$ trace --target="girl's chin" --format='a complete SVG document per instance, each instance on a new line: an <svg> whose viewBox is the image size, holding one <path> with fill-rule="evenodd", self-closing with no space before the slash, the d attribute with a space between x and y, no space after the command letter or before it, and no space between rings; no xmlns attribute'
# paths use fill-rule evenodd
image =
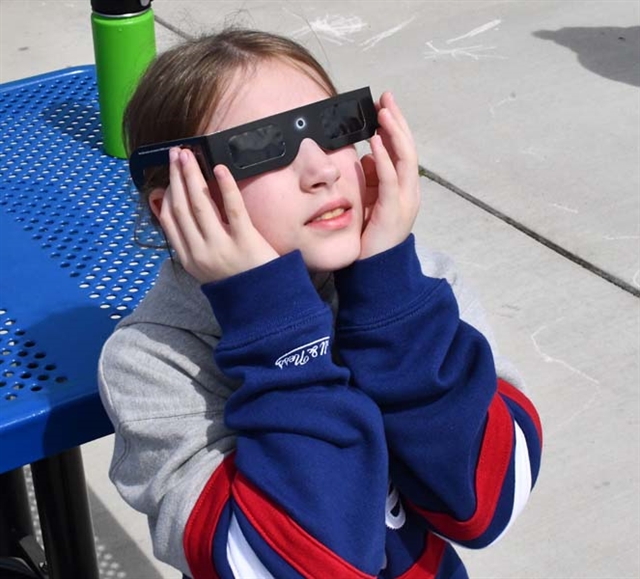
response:
<svg viewBox="0 0 640 579"><path fill-rule="evenodd" d="M303 255L306 264L309 271L314 273L331 272L346 268L358 259L360 252L360 247L358 243L357 247L342 248L340 249L336 248L331 252L315 253L312 255Z"/></svg>

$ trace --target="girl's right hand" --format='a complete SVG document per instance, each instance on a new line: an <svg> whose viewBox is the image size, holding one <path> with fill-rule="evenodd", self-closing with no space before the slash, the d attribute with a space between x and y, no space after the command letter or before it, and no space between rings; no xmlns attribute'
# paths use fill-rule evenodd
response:
<svg viewBox="0 0 640 579"><path fill-rule="evenodd" d="M279 257L277 253L252 224L236 182L227 167L221 164L214 167L214 175L221 194L226 220L222 216L211 196L210 191L195 157L191 151L175 148L170 151L170 184L165 192L158 218L164 232L184 269L202 283L218 281L259 266Z"/></svg>

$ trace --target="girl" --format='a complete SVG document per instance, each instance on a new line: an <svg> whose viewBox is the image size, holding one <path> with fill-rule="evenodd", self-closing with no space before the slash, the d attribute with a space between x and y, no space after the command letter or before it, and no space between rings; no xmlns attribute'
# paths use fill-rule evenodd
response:
<svg viewBox="0 0 640 579"><path fill-rule="evenodd" d="M156 556L194 578L465 578L466 572L449 541L478 548L496 541L520 512L538 475L542 437L537 412L519 389L521 383L491 351L481 310L459 282L445 257L428 254L421 270L411 231L419 206L417 155L410 130L392 95L385 92L376 106L378 133L370 139L371 153L359 159L353 145L328 150L312 138L299 138L297 153L288 164L235 181L228 165L203 166L192 147L169 146L168 165L145 170L140 192L178 259L164 264L155 285L132 315L122 321L103 349L99 370L101 394L117 433L110 475L126 502L148 516ZM151 144L213 133L248 155L279 157L243 125L279 114L263 125L270 128L293 109L310 110L338 93L324 70L304 48L287 39L258 31L231 30L186 44L161 55L148 69L127 110L125 125L130 151ZM333 99L324 110L337 115Z"/></svg>

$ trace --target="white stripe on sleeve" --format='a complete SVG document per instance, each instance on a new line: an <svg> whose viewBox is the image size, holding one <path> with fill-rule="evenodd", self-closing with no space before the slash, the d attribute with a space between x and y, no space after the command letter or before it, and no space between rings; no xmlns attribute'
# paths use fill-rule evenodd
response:
<svg viewBox="0 0 640 579"><path fill-rule="evenodd" d="M228 533L227 550L227 556L228 562L235 577L239 579L253 577L258 577L262 579L274 579L270 572L266 569L246 539L236 519L235 515L232 515Z"/></svg>
<svg viewBox="0 0 640 579"><path fill-rule="evenodd" d="M515 456L514 454L515 468L514 502L510 519L507 525L500 535L491 543L494 544L499 541L522 511L528 500L531 491L532 479L528 448L525 436L518 424L514 420L515 440Z"/></svg>

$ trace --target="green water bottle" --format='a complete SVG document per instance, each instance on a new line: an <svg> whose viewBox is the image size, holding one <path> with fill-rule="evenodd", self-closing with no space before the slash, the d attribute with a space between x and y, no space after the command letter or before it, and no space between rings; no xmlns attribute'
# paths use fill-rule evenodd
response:
<svg viewBox="0 0 640 579"><path fill-rule="evenodd" d="M120 158L126 158L122 129L123 112L142 74L156 54L154 18L150 0L91 0L92 13L91 17L101 123L104 149L107 154Z"/></svg>

